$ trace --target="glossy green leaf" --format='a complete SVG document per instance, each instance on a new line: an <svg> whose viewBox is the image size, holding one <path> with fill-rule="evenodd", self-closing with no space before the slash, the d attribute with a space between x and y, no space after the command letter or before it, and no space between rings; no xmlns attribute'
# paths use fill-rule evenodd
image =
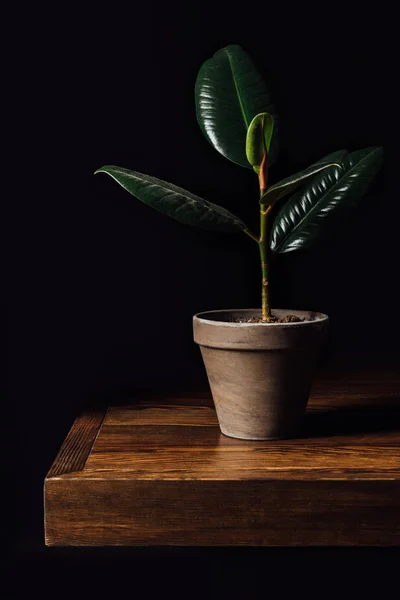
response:
<svg viewBox="0 0 400 600"><path fill-rule="evenodd" d="M249 126L246 139L246 155L248 161L258 175L260 172L260 167L263 160L265 150L267 150L267 158L269 152L274 126L274 120L271 114L263 112L255 116Z"/></svg>
<svg viewBox="0 0 400 600"><path fill-rule="evenodd" d="M108 165L99 169L94 173L105 173L109 175L126 190L143 202L161 212L185 224L221 231L235 231L247 229L245 225L240 219L221 207L205 200L179 187L154 177L112 165Z"/></svg>
<svg viewBox="0 0 400 600"><path fill-rule="evenodd" d="M306 180L312 177L318 172L333 166L339 167L343 159L347 154L347 150L340 150L325 157L302 171L284 179L270 187L260 200L260 203L265 205L272 206L283 197L293 192L307 181Z"/></svg>
<svg viewBox="0 0 400 600"><path fill-rule="evenodd" d="M271 144L269 160L270 164L274 161L277 151L277 134L276 117L268 88L247 53L239 45L230 45L220 50L210 59L203 64L198 74L195 86L195 97L197 120L205 136L215 149L230 160L244 167L250 168L245 152L247 130L252 120L257 114L266 112L274 116L275 120L274 136Z"/></svg>
<svg viewBox="0 0 400 600"><path fill-rule="evenodd" d="M379 147L374 147L353 152L343 159L341 168L333 167L313 178L305 188L295 194L279 211L272 225L270 240L271 251L283 253L308 248L325 236L333 232L335 225L340 232L340 226L347 215L357 204L367 190L370 184L381 165L383 157L383 149Z"/></svg>

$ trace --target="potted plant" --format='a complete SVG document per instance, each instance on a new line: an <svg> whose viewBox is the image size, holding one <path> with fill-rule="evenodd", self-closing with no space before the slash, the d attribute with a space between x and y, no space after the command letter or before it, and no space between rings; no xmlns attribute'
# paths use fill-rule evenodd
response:
<svg viewBox="0 0 400 600"><path fill-rule="evenodd" d="M177 186L154 177L116 166L104 166L95 172L108 174L130 193L150 206L183 223L221 231L240 231L259 246L261 268L261 307L257 309L208 311L193 316L194 340L200 345L221 430L225 435L243 439L277 439L296 435L306 407L318 354L327 334L328 316L319 312L292 310L272 310L270 305L269 272L270 259L273 255L308 248L331 231L334 223L346 217L364 194L382 163L383 149L377 146L351 152L341 150L332 153L296 174L269 186L269 169L277 156L278 121L268 88L249 57L238 45L231 45L222 49L202 65L195 84L195 99L197 120L205 136L213 147L228 159L243 167L253 169L258 178L260 195L259 199L260 229L257 234L251 231L241 219L227 210Z"/></svg>

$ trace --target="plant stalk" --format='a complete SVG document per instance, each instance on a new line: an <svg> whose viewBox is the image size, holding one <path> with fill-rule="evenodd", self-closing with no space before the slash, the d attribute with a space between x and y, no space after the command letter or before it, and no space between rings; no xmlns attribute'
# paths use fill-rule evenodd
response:
<svg viewBox="0 0 400 600"><path fill-rule="evenodd" d="M261 262L262 280L262 303L261 318L263 322L269 322L271 319L271 310L269 296L269 275L268 252L268 214L272 207L261 203L260 208L260 231L259 246Z"/></svg>

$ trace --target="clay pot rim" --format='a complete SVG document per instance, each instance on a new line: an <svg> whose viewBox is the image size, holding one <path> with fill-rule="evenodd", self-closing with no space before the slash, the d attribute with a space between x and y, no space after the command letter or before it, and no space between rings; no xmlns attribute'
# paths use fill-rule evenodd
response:
<svg viewBox="0 0 400 600"><path fill-rule="evenodd" d="M307 326L314 323L319 322L329 321L329 316L323 313L316 311L293 309L272 309L272 315L278 311L287 314L297 314L301 316L313 315L312 319L299 322L283 323L249 323L231 322L223 320L219 321L214 319L207 319L205 315L220 313L252 313L256 312L260 313L260 308L248 308L244 309L223 309L204 311L197 313L192 318L200 323L217 326L240 328L257 327L275 327L286 328Z"/></svg>

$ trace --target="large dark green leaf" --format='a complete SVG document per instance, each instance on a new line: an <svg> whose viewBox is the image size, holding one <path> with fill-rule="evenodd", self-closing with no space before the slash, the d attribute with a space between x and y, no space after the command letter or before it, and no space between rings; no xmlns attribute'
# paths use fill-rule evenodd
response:
<svg viewBox="0 0 400 600"><path fill-rule="evenodd" d="M205 136L215 149L227 158L241 166L251 168L246 157L245 151L247 130L252 120L257 114L266 112L272 115L275 121L274 133L269 154L269 164L274 161L277 150L277 121L272 104L270 93L262 78L247 53L238 45L230 45L220 50L210 59L203 64L198 74L195 86L195 97L197 120Z"/></svg>
<svg viewBox="0 0 400 600"><path fill-rule="evenodd" d="M107 165L99 169L94 173L105 173L109 175L126 190L143 202L161 212L183 223L215 230L226 231L235 231L247 229L245 225L240 219L221 207L205 200L179 187L154 177L112 165Z"/></svg>
<svg viewBox="0 0 400 600"><path fill-rule="evenodd" d="M260 200L260 203L265 205L272 206L279 200L285 196L293 192L302 185L310 178L314 176L318 172L333 166L340 166L341 162L347 154L347 150L340 150L329 155L300 172L286 178L270 187Z"/></svg>
<svg viewBox="0 0 400 600"><path fill-rule="evenodd" d="M273 252L288 252L310 247L325 235L331 233L336 223L340 231L340 224L350 210L354 208L367 190L370 183L380 167L383 157L383 149L379 147L374 147L353 152L343 160L340 167L333 167L318 175L309 182L305 188L295 194L279 211L272 225L270 243Z"/></svg>

